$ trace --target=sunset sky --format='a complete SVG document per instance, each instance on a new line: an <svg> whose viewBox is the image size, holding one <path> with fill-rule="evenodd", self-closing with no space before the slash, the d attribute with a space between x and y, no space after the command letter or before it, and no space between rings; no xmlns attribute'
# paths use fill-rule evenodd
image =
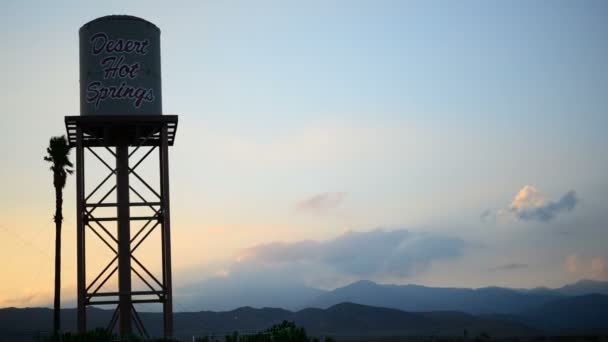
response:
<svg viewBox="0 0 608 342"><path fill-rule="evenodd" d="M0 143L4 150L0 170L0 307L49 305L52 293L54 240L52 175L42 158L50 136L64 134L64 115L79 115L78 29L88 21L109 14L128 14L145 18L161 28L163 113L181 115L176 142L170 151L174 282L177 306L180 289L221 277L225 282L292 283L330 290L364 278L383 283L478 287L494 285L512 287L559 286L582 279L608 280L608 56L608 1L388 1L38 1L1 1L0 6ZM75 298L75 177L69 177L65 192L63 243L63 285L66 305ZM89 256L93 265L105 263L103 252ZM141 253L155 254L155 247Z"/></svg>

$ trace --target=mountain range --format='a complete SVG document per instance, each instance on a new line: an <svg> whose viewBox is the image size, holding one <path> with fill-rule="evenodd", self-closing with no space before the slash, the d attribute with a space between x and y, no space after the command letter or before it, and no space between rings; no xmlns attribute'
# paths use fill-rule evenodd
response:
<svg viewBox="0 0 608 342"><path fill-rule="evenodd" d="M608 295L608 282L584 280L558 288L552 289L547 288L517 289L497 287L472 288L431 287L416 285L385 285L363 280L329 291L296 285L292 285L246 284L246 286L236 286L219 281L194 285L182 291L178 289L174 300L177 311L192 311L205 310L224 311L243 306L260 307L278 307L294 311L306 308L326 308L345 302L410 311L458 311L474 314L513 314L534 308L561 298L591 294L599 294Z"/></svg>
<svg viewBox="0 0 608 342"><path fill-rule="evenodd" d="M363 280L322 294L304 306L326 308L339 303L347 302L398 309L406 311L436 311L440 310L459 311L474 314L518 314L569 296L577 296L591 294L601 294L608 295L608 282L585 280L556 289L515 289L496 287L488 287L475 289L461 288L439 288L414 285L382 285Z"/></svg>
<svg viewBox="0 0 608 342"><path fill-rule="evenodd" d="M406 312L401 310L348 303L334 305L326 309L312 308L295 311L273 308L260 308L244 307L229 311L178 312L174 314L175 336L189 340L194 336L225 336L234 331L245 332L258 332L286 320L295 322L313 336L331 336L336 338L355 337L422 336L476 336L482 333L487 333L494 337L586 334L604 335L608 333L608 295L593 294L589 295L562 298L516 315L493 314L489 315L475 315L454 311ZM52 310L47 308L0 308L0 341L30 341L35 337L51 330ZM91 308L87 312L89 329L106 326L112 314L111 310ZM151 336L160 336L162 324L161 313L143 312L140 315ZM76 309L63 309L62 316L64 330L74 330L76 325Z"/></svg>
<svg viewBox="0 0 608 342"><path fill-rule="evenodd" d="M470 337L485 331L493 336L516 336L578 334L608 334L608 283L586 280L560 288L514 289L491 287L476 289L450 288L437 288L413 285L382 285L367 281L360 281L331 291L316 293L305 308L297 310L287 310L270 304L262 308L243 307L225 311L209 311L175 312L175 335L190 338L194 335L205 335L212 332L221 335L236 331L260 331L285 320L294 321L312 335L323 336L429 336L462 336L466 330ZM51 329L52 310L45 308L0 308L0 341L31 340L32 336ZM88 311L89 328L106 326L113 311L90 307ZM156 312L142 312L141 316L152 335L160 335L162 315ZM63 309L64 329L70 330L75 328L76 317L75 309ZM298 302L292 297L290 303ZM248 299L243 293L241 298Z"/></svg>

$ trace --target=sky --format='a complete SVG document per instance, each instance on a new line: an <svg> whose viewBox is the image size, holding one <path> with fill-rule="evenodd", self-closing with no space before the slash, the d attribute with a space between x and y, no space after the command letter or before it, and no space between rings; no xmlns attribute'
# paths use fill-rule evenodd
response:
<svg viewBox="0 0 608 342"><path fill-rule="evenodd" d="M476 287L496 285L511 287L560 286L582 279L608 280L608 200L608 112L608 21L608 3L601 1L199 1L50 1L1 1L0 6L0 118L2 155L0 210L0 307L49 305L52 293L54 240L52 175L42 158L50 136L65 134L64 115L79 115L78 29L88 21L108 14L129 14L147 19L161 28L163 113L180 115L177 139L170 152L173 261L175 291L222 278L226 283L296 284L329 290L363 278L381 283ZM75 179L71 176L65 189L62 274L63 303L73 303L75 295ZM91 238L90 270L104 265L109 254ZM159 258L154 239L140 251L151 262ZM87 162L93 178L104 177L102 165Z"/></svg>

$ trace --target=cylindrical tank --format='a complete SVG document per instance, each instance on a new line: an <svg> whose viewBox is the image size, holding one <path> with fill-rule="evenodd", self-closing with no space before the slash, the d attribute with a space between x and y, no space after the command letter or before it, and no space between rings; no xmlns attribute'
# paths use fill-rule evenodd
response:
<svg viewBox="0 0 608 342"><path fill-rule="evenodd" d="M81 115L162 115L162 108L160 45L160 29L152 23L138 17L123 15L111 15L96 19L82 26L79 31L80 41L80 101Z"/></svg>

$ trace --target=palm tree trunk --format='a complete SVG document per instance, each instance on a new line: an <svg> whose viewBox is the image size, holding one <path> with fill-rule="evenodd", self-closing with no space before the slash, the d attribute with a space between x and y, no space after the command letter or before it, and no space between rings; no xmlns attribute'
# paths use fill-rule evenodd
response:
<svg viewBox="0 0 608 342"><path fill-rule="evenodd" d="M55 336L61 331L60 306L61 273L61 238L62 216L62 189L58 187L55 188L56 200L56 211L54 220L56 228L55 245L55 277L54 300L54 322L53 329Z"/></svg>

